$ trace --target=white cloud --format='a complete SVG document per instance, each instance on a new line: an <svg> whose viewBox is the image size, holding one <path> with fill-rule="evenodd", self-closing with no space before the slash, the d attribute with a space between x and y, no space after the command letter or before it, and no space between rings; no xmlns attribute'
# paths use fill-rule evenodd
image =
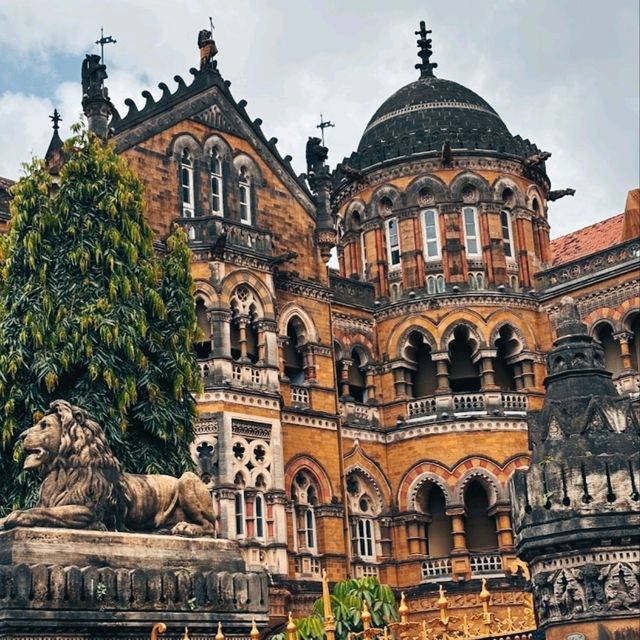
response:
<svg viewBox="0 0 640 640"><path fill-rule="evenodd" d="M143 88L157 95L160 80L172 87L175 73L189 79L188 68L197 64L196 36L213 12L221 73L231 81L235 99L247 98L250 116L263 118L265 135L278 137L281 154L292 154L297 171L304 171L304 148L308 135L315 135L320 112L337 125L326 133L332 163L354 151L367 121L385 98L415 78L415 30L421 18L433 29L434 60L440 64L435 74L469 86L494 106L510 129L554 154L547 166L555 188L576 187L577 195L551 205L552 232L557 235L620 211L628 189L637 186L638 176L638 7L637 0L618 0L603 12L599 0L583 0L578 21L575 3L556 0L496 0L488 5L471 0L431 3L426 9L423 0L390 3L386 0L328 0L324 2L273 0L269 3L157 0L153 2L114 0L104 5L75 0L55 4L44 0L0 1L0 57L16 66L15 72L16 86L0 87L0 174L15 176L20 162L45 151L51 134L46 117L56 105L69 125L80 111L79 71L84 52L95 51L100 25L119 42L106 48L110 93L118 109L126 113L122 100L132 96L140 105ZM77 60L50 97L25 90L18 79L43 69L59 71L60 55Z"/></svg>

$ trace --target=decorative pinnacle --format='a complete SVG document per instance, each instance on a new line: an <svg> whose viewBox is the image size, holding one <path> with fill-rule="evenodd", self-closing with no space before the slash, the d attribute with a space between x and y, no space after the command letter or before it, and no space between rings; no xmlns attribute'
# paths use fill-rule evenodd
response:
<svg viewBox="0 0 640 640"><path fill-rule="evenodd" d="M430 58L433 53L431 46L432 40L427 37L432 31L426 29L425 21L420 21L420 30L415 32L416 35L420 36L417 42L419 50L418 55L421 59L421 63L416 64L415 68L420 70L420 78L430 77L434 77L433 69L437 67L437 63L430 62Z"/></svg>
<svg viewBox="0 0 640 640"><path fill-rule="evenodd" d="M59 122L63 120L59 113L56 107L56 109L54 109L53 115L49 116L50 120L52 120L53 124L53 130L56 131L59 129Z"/></svg>

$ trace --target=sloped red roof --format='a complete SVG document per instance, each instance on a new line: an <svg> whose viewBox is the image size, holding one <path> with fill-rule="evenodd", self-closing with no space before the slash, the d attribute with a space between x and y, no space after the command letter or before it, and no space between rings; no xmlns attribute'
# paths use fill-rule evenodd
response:
<svg viewBox="0 0 640 640"><path fill-rule="evenodd" d="M552 240L551 247L553 258L553 266L557 266L609 248L621 242L623 237L623 227L625 214L622 213Z"/></svg>

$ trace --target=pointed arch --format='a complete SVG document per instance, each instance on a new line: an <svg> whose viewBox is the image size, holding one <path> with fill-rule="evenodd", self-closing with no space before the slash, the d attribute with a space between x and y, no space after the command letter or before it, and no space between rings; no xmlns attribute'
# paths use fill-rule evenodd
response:
<svg viewBox="0 0 640 640"><path fill-rule="evenodd" d="M251 288L256 294L262 305L265 319L275 320L275 309L272 295L266 284L253 273L246 269L239 269L232 272L225 277L221 283L220 288L222 292L221 301L228 307L231 301L231 296L234 291L240 284L244 284Z"/></svg>

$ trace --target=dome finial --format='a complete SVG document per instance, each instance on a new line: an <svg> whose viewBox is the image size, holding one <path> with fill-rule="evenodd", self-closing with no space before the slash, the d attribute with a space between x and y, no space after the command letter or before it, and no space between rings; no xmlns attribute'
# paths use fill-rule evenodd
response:
<svg viewBox="0 0 640 640"><path fill-rule="evenodd" d="M430 58L433 53L431 46L432 40L426 37L433 31L426 29L425 21L420 21L420 30L415 32L416 35L420 36L417 42L419 50L418 56L420 57L421 63L416 64L415 68L420 70L420 78L430 77L434 77L433 69L437 67L437 63L430 62Z"/></svg>

